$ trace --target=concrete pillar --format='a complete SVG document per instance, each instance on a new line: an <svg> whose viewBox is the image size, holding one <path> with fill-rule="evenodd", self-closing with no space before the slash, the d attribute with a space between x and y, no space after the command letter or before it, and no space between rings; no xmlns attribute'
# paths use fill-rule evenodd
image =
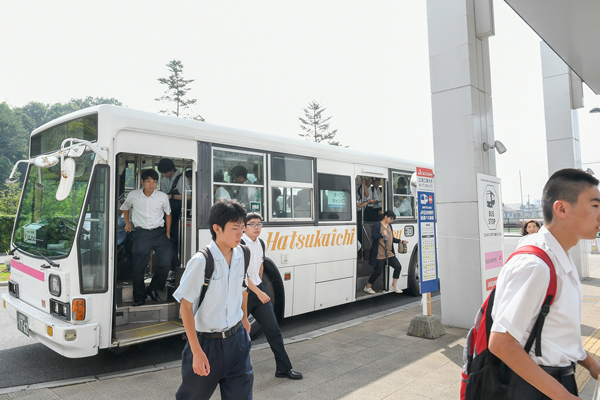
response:
<svg viewBox="0 0 600 400"><path fill-rule="evenodd" d="M548 176L563 168L582 168L578 115L577 109L583 107L583 96L581 80L557 54L545 43L541 41L540 48L541 52L546 134L548 166ZM589 246L587 242L582 242L570 251L581 279L589 276L588 258Z"/></svg>
<svg viewBox="0 0 600 400"><path fill-rule="evenodd" d="M438 210L438 258L439 274L442 287L442 324L466 328L472 326L474 317L482 302L482 280L480 260L479 221L477 191L477 173L496 175L495 151L483 151L482 142L494 143L488 39L481 32L481 27L488 26L493 32L493 19L491 12L491 0L427 0L430 71L432 103L436 199ZM482 6L487 7L490 11L482 13Z"/></svg>

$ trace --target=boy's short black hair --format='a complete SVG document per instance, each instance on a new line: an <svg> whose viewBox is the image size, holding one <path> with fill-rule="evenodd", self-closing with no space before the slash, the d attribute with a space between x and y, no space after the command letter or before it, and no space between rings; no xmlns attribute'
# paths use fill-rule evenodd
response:
<svg viewBox="0 0 600 400"><path fill-rule="evenodd" d="M162 158L164 159L161 159L157 167L160 173L167 173L176 170L174 163L171 159L166 158Z"/></svg>
<svg viewBox="0 0 600 400"><path fill-rule="evenodd" d="M247 213L245 217L244 222L245 226L250 220L256 219L260 219L261 223L263 221L262 217L259 213L255 212L249 212L251 213Z"/></svg>
<svg viewBox="0 0 600 400"><path fill-rule="evenodd" d="M246 215L245 207L236 200L229 200L221 199L212 206L209 213L209 219L208 219L211 235L213 240L216 240L216 233L213 228L213 225L216 224L222 228L220 229L225 229L225 225L229 222L243 222Z"/></svg>
<svg viewBox="0 0 600 400"><path fill-rule="evenodd" d="M557 171L550 177L543 190L542 199L542 207L545 223L550 223L553 218L553 205L558 200L562 200L572 204L576 204L581 193L590 187L599 185L599 180L586 172L578 169L567 168Z"/></svg>
<svg viewBox="0 0 600 400"><path fill-rule="evenodd" d="M247 179L247 170L244 166L240 165L236 165L238 166L233 167L231 171L232 177L235 179L240 176L246 179Z"/></svg>
<svg viewBox="0 0 600 400"><path fill-rule="evenodd" d="M155 170L151 169L147 169L143 171L141 175L141 180L144 181L148 178L152 178L153 180L158 181L158 174Z"/></svg>
<svg viewBox="0 0 600 400"><path fill-rule="evenodd" d="M394 221L396 218L396 216L393 210L388 210L382 214L381 219L382 219L387 216L388 217L393 219Z"/></svg>
<svg viewBox="0 0 600 400"><path fill-rule="evenodd" d="M185 172L185 176L188 178L192 178L193 172L192 170L188 170Z"/></svg>

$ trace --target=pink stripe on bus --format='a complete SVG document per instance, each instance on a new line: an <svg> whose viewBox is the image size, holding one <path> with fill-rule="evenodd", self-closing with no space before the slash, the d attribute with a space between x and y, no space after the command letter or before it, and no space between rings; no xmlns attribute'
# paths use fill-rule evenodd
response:
<svg viewBox="0 0 600 400"><path fill-rule="evenodd" d="M45 274L41 271L37 270L33 268L20 263L14 260L11 260L11 268L13 268L33 277L34 278L44 282L45 278Z"/></svg>

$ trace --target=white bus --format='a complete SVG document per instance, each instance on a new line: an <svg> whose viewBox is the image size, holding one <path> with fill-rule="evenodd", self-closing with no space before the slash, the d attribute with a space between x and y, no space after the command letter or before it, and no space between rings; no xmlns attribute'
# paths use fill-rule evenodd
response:
<svg viewBox="0 0 600 400"><path fill-rule="evenodd" d="M179 281L169 280L159 302L148 301L142 306L133 308L132 283L127 278L128 255L126 246L118 245L119 202L133 189L140 187L140 175L144 169L155 168L162 158L171 158L179 170L191 177L190 201L182 203L179 238L180 267L184 268L191 255L211 241L207 218L217 190L232 198L244 197L247 209L261 213L264 218L263 239L267 245L264 276L279 319L359 300L371 296L362 291L373 270L368 264L372 220L357 215L357 192L364 177L381 178L383 211L404 205L394 224L395 236L409 242L407 253L397 255L403 267L398 287L416 296L420 291L418 272L418 237L414 199L409 182L418 164L400 158L251 132L113 106L97 106L72 113L44 125L31 133L29 159L18 162L28 166L12 236L10 291L3 295L3 307L14 320L17 329L66 357L85 357L97 354L100 349L118 349L133 344L184 333L177 302L171 297ZM379 294L388 293L391 282L390 272L386 271L372 287ZM244 183L234 182L232 170L242 166L248 178ZM149 280L156 266L156 259L151 257L145 276ZM261 328L253 323L253 335Z"/></svg>

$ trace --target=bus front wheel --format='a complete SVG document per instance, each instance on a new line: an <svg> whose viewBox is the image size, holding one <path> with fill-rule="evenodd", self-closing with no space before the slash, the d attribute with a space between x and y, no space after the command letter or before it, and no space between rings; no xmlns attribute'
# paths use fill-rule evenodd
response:
<svg viewBox="0 0 600 400"><path fill-rule="evenodd" d="M250 314L247 316L251 326L250 336L252 340L257 338L263 333L263 329L255 318ZM275 294L273 285L269 277L266 272L263 274L262 281L266 287L266 294L271 298L271 302L275 307Z"/></svg>

